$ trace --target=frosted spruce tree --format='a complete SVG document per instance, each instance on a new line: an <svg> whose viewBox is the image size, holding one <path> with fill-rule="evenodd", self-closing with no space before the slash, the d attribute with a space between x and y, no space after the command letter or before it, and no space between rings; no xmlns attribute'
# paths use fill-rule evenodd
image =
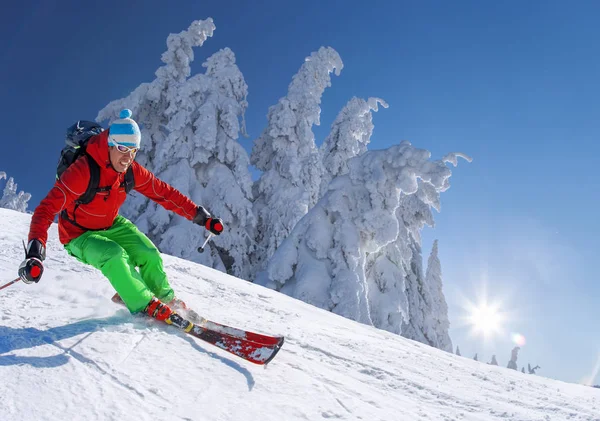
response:
<svg viewBox="0 0 600 421"><path fill-rule="evenodd" d="M425 284L429 290L428 303L427 301L428 310L424 326L425 336L434 347L450 352L452 352L452 343L449 334L449 330L450 324L448 316L448 308L443 291L441 264L438 255L438 240L435 240L429 258L425 278Z"/></svg>
<svg viewBox="0 0 600 421"><path fill-rule="evenodd" d="M498 365L498 363L495 355L492 355L492 358L490 363L488 364L493 365L499 366Z"/></svg>
<svg viewBox="0 0 600 421"><path fill-rule="evenodd" d="M249 157L237 140L240 132L244 134L243 118L247 105L247 85L235 61L235 54L229 49L220 50L203 63L206 73L191 76L190 65L194 58L193 47L201 46L215 28L211 19L193 22L187 31L169 35L167 42L168 49L162 56L163 66L156 71L156 78L152 83L142 85L126 98L113 102L100 112L98 120L113 119L121 108L131 108L142 130L142 146L139 161L158 176L222 219L227 228L223 234L209 242L204 253L200 254L195 250L204 241L205 231L191 227L188 222L141 196L129 200L124 207L124 213L146 232L163 252L207 265L246 279L251 277L250 253L254 249L255 221L252 211L252 183L249 171Z"/></svg>
<svg viewBox="0 0 600 421"><path fill-rule="evenodd" d="M391 330L374 323L371 313L374 307L379 313L393 314L406 313L406 309L399 308L398 286L394 290L393 298L389 299L385 293L387 286L396 281L394 270L387 272L393 276L379 278L387 284L381 286L381 294L371 295L366 262L370 254L375 253L398 238L399 224L396 214L401 194L414 194L419 187L418 180L431 185L435 190L443 191L448 188L451 171L442 160L430 161L430 152L415 148L405 141L385 150L367 152L348 161L348 174L336 177L330 184L326 194L296 226L271 259L264 277L259 278L257 282L319 307L360 322ZM394 321L399 324L404 317L398 317ZM445 160L456 161L456 157L451 156ZM399 332L399 326L395 325L393 331ZM392 264L388 268L397 267Z"/></svg>
<svg viewBox="0 0 600 421"><path fill-rule="evenodd" d="M380 98L371 98L365 100L354 96L341 110L332 124L330 133L324 141L320 149L323 165L323 175L321 180L320 197L324 195L331 179L348 173L347 162L350 158L361 155L367 151L367 146L370 142L374 127L372 120L372 111L378 111L379 104L388 109L388 104Z"/></svg>
<svg viewBox="0 0 600 421"><path fill-rule="evenodd" d="M398 269L403 274L404 284L404 291L407 301L407 316L401 323L400 332L403 336L436 347L440 347L439 342L428 325L428 321L438 319L438 315L431 314L434 309L431 304L434 300L425 279L421 246L421 232L425 225L434 226L434 220L431 208L434 207L439 210L439 191L427 183L418 182L419 188L415 193L410 195L402 194L396 214L400 228L400 234L395 242L391 243L381 250L382 256L394 256L394 262L400 261Z"/></svg>
<svg viewBox="0 0 600 421"><path fill-rule="evenodd" d="M325 89L331 85L331 73L338 75L343 67L342 61L335 49L322 47L311 54L294 77L288 88L288 93L269 109L267 126L254 144L250 158L252 164L263 173L254 185L255 192L254 213L257 218L257 238L258 248L253 258L256 269L261 269L298 222L318 200L321 177L323 172L321 159L315 144L312 126L319 123L321 97Z"/></svg>
<svg viewBox="0 0 600 421"><path fill-rule="evenodd" d="M17 186L12 177L8 178L6 173L0 170L0 179L7 179L2 196L0 199L0 208L4 208L13 210L24 213L27 213L28 202L32 195L23 191L18 191Z"/></svg>
<svg viewBox="0 0 600 421"><path fill-rule="evenodd" d="M442 288L441 265L438 258L437 241L434 243L428 263L427 272L423 275L420 232L426 223L433 227L433 216L425 198L429 196L424 192L430 190L430 186L420 182L420 189L414 195L404 195L401 199L401 204L397 212L402 229L397 241L384 249L387 256L400 254L401 263L398 270L404 274L404 285L408 308L408 317L403 320L400 333L405 337L419 341L452 353L452 344L448 333L449 327L448 310ZM440 195L436 192L430 192L430 196Z"/></svg>

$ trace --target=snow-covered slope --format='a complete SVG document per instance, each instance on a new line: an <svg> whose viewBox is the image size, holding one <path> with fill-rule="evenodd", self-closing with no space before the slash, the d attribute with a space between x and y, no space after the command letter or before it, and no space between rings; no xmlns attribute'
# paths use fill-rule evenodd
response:
<svg viewBox="0 0 600 421"><path fill-rule="evenodd" d="M279 421L332 419L353 420L600 420L600 390L556 381L466 359L343 318L278 293L187 261L165 255L166 270L179 296L209 319L263 332L284 334L287 340L282 350L265 370L141 316L133 316L111 302L112 288L99 272L70 258L58 243L56 225L52 226L44 277L38 285L18 283L0 291L0 420L23 421L58 420L274 420ZM30 215L0 209L0 283L12 280L23 256L21 240L26 238Z"/></svg>

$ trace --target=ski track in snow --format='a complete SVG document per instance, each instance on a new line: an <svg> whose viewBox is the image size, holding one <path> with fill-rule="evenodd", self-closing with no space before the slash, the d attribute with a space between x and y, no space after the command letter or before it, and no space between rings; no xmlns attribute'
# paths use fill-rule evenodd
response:
<svg viewBox="0 0 600 421"><path fill-rule="evenodd" d="M4 381L0 383L0 420L22 421L41 420L218 420L409 420L476 421L493 420L600 421L600 389L561 382L463 358L337 316L291 298L190 262L165 255L165 266L177 294L206 318L236 327L286 336L286 344L266 369L244 361L162 324L131 314L109 301L114 291L99 272L70 258L57 242L56 225L52 226L43 279L36 285L16 284L0 292L0 371ZM16 277L16 269L23 257L21 239L26 238L30 216L0 209L0 278L3 284Z"/></svg>

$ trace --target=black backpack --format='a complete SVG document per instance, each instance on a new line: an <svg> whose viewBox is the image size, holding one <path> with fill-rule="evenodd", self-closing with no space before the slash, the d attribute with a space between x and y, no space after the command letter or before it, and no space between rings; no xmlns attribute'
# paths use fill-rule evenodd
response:
<svg viewBox="0 0 600 421"><path fill-rule="evenodd" d="M57 167L56 179L58 180L65 170L80 157L86 154L86 149L88 141L92 136L99 134L104 130L99 124L90 121L80 120L68 128L66 132L66 146L62 149L59 161ZM109 191L112 187L100 187L100 168L98 164L89 154L87 161L89 165L90 175L90 179L86 190L76 201L77 205L90 203L98 192ZM125 192L128 193L134 188L135 184L132 167L130 166L126 172L124 180L120 186L125 188Z"/></svg>

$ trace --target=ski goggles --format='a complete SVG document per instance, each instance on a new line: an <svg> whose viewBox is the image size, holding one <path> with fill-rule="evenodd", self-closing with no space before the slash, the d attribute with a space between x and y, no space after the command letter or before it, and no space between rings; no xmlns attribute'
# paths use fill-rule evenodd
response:
<svg viewBox="0 0 600 421"><path fill-rule="evenodd" d="M141 148L137 147L130 147L116 143L115 141L114 144L114 145L119 152L124 154L129 153L131 153L136 154L139 150Z"/></svg>

